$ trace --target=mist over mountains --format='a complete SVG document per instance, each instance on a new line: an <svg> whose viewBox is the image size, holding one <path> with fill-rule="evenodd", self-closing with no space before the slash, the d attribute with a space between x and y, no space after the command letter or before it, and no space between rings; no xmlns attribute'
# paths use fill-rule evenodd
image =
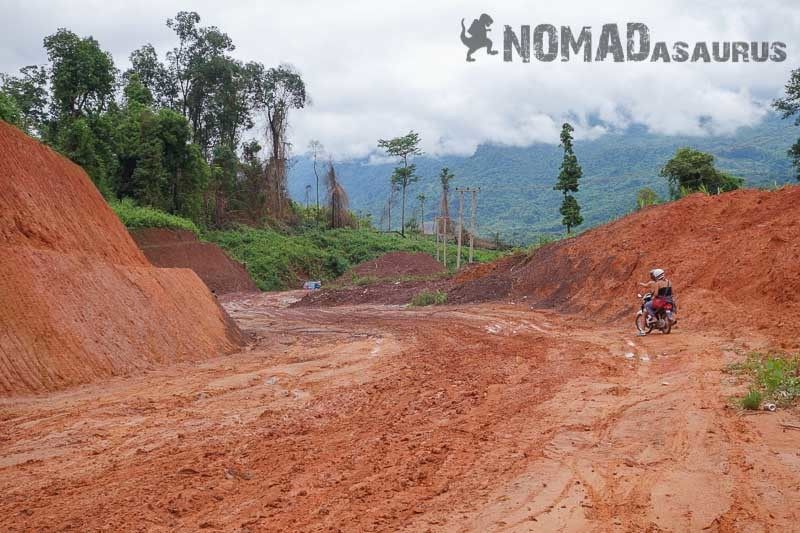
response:
<svg viewBox="0 0 800 533"><path fill-rule="evenodd" d="M576 141L575 150L584 173L578 198L585 221L579 231L633 211L637 191L644 187L654 188L662 198L667 198L666 180L658 176L659 170L679 147L688 146L714 154L718 168L744 178L746 187L767 187L795 181L791 162L786 152L800 134L800 129L771 112L759 125L740 128L731 136L671 136L649 133L644 127L635 126L619 133L610 133L593 140ZM440 197L439 170L446 165L455 175L450 188L463 186L480 187L478 206L479 233L484 236L499 234L504 241L520 244L529 243L542 234L557 234L563 232L558 211L561 200L560 192L553 190L562 156L562 149L556 144L535 144L525 148L483 144L470 156L421 157L416 160L419 181L408 188L406 218L419 215L419 193L426 195L425 220L433 219ZM349 194L351 208L358 213L371 214L377 226L389 196L392 164L372 164L363 159L336 162L337 174ZM304 202L306 185L311 184L310 203L315 201L315 181L311 160L304 156L295 158L289 174L290 195L297 201ZM399 228L399 195L392 211L393 228ZM321 182L320 201L324 202L324 187ZM456 196L451 194L451 206L456 206Z"/></svg>

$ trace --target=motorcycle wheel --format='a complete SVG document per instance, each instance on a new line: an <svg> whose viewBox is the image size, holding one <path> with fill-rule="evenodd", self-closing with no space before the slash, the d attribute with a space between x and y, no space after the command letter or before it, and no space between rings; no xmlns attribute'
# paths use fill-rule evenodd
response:
<svg viewBox="0 0 800 533"><path fill-rule="evenodd" d="M640 312L636 315L635 323L638 331L644 334L648 334L653 330L653 325L647 325L646 316L644 313Z"/></svg>
<svg viewBox="0 0 800 533"><path fill-rule="evenodd" d="M665 324L663 328L661 328L662 333L664 334L668 334L671 332L672 324L672 323L668 318L664 317L663 320L664 324Z"/></svg>

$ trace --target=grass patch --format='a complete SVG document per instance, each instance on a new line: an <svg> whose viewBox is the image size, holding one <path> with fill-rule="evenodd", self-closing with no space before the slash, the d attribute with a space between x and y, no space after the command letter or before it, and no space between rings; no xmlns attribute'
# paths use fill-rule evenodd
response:
<svg viewBox="0 0 800 533"><path fill-rule="evenodd" d="M425 290L417 294L411 301L411 306L416 306L442 305L447 302L447 293L438 290L434 291L429 291Z"/></svg>
<svg viewBox="0 0 800 533"><path fill-rule="evenodd" d="M384 278L371 275L367 276L361 276L353 272L350 276L346 276L332 283L327 284L326 287L331 288L356 287L380 284L402 282L436 281L445 278L453 273L448 271L443 272L426 275L406 275L383 277Z"/></svg>
<svg viewBox="0 0 800 533"><path fill-rule="evenodd" d="M730 365L726 369L729 373L744 376L751 381L751 387L747 395L740 399L740 405L746 409L757 409L760 404L765 401L781 405L790 405L800 394L800 377L798 373L799 366L798 357L771 353L752 352L748 354L743 362Z"/></svg>
<svg viewBox="0 0 800 533"><path fill-rule="evenodd" d="M745 396L740 399L740 404L743 409L752 410L757 410L760 408L763 397L761 393L758 390L752 389Z"/></svg>
<svg viewBox="0 0 800 533"><path fill-rule="evenodd" d="M138 206L131 199L127 198L120 201L111 201L110 206L125 226L130 229L145 228L161 228L180 229L190 231L195 234L199 234L199 229L192 221L176 215L169 214L153 208Z"/></svg>

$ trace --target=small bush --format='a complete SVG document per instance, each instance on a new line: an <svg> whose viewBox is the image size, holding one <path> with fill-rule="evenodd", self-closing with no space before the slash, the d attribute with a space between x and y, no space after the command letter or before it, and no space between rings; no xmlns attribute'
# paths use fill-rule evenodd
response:
<svg viewBox="0 0 800 533"><path fill-rule="evenodd" d="M749 410L758 410L761 404L762 400L762 395L759 391L751 388L747 395L744 396L740 401L742 408Z"/></svg>
<svg viewBox="0 0 800 533"><path fill-rule="evenodd" d="M739 401L745 409L752 409L747 405L753 405L758 400L759 405L763 400L785 405L792 403L800 394L800 378L798 374L799 366L797 357L790 357L778 354L764 354L757 352L749 353L743 362L731 365L727 370L732 373L746 376L752 381L752 386L748 394Z"/></svg>
<svg viewBox="0 0 800 533"><path fill-rule="evenodd" d="M199 228L190 220L149 207L138 206L130 199L127 198L120 201L111 201L110 206L127 228L160 228L183 229L199 235Z"/></svg>
<svg viewBox="0 0 800 533"><path fill-rule="evenodd" d="M324 268L335 276L339 276L345 273L350 267L349 261L345 258L336 254L328 255L324 261Z"/></svg>
<svg viewBox="0 0 800 533"><path fill-rule="evenodd" d="M411 301L411 305L414 306L442 305L447 302L447 293L438 290L434 291L426 291L419 292Z"/></svg>

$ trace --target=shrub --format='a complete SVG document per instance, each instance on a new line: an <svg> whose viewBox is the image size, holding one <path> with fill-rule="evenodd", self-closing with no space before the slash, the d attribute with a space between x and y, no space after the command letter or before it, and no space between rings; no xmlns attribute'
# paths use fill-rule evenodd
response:
<svg viewBox="0 0 800 533"><path fill-rule="evenodd" d="M748 405L753 405L758 399L758 405L763 400L785 405L790 403L800 395L800 377L797 372L799 367L797 357L790 357L778 354L763 354L756 351L747 355L745 361L730 366L727 370L733 373L747 376L751 381L752 385L749 393L739 401L744 408L751 409Z"/></svg>
<svg viewBox="0 0 800 533"><path fill-rule="evenodd" d="M131 199L127 198L120 201L111 201L110 206L127 228L162 228L183 229L199 235L199 228L190 220L149 207L137 206Z"/></svg>
<svg viewBox="0 0 800 533"><path fill-rule="evenodd" d="M442 305L446 303L447 299L447 293L438 290L434 291L429 291L425 290L416 295L411 301L411 305L414 306Z"/></svg>
<svg viewBox="0 0 800 533"><path fill-rule="evenodd" d="M336 254L331 254L326 257L324 261L324 269L337 277L345 273L350 268L350 264L346 258Z"/></svg>
<svg viewBox="0 0 800 533"><path fill-rule="evenodd" d="M762 395L759 391L751 388L747 395L744 396L740 401L741 406L745 409L750 410L758 410L761 404L762 400Z"/></svg>

